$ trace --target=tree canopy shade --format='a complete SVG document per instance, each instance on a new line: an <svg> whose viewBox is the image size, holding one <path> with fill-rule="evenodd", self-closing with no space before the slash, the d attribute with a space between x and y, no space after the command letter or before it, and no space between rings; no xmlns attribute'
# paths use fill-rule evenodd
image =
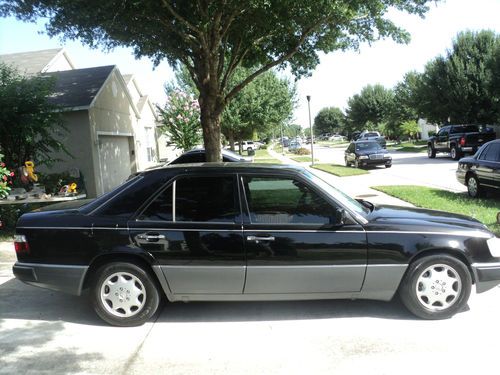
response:
<svg viewBox="0 0 500 375"><path fill-rule="evenodd" d="M63 124L60 109L50 103L49 99L53 92L54 80L48 76L40 76L28 77L20 75L14 68L0 63L0 153L4 154L4 161L7 166L12 169L22 166L26 160L33 160L38 164L49 164L56 161L53 156L55 152L62 151L71 156L66 150L61 140L66 133L66 129Z"/></svg>
<svg viewBox="0 0 500 375"><path fill-rule="evenodd" d="M127 1L115 0L0 0L0 11L2 15L14 15L23 20L33 21L40 17L47 17L47 30L50 35L62 34L69 39L79 39L91 46L101 45L108 49L117 46L132 47L137 57L148 56L158 63L165 58L172 66L181 63L185 64L199 91L199 100L204 140L208 161L220 161L220 117L226 105L244 87L256 77L274 67L283 67L287 64L296 76L308 74L319 62L318 51L327 52L358 47L360 42L369 42L389 36L398 42L408 42L409 34L384 17L391 8L423 16L428 9L427 4L430 0L324 0L306 1L284 0L194 0L190 1L172 0ZM228 85L237 66L243 66L251 69L248 75L233 85Z"/></svg>

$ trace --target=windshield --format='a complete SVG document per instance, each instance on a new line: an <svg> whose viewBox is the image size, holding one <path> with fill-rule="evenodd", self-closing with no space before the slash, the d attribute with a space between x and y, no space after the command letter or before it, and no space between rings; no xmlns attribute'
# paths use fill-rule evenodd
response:
<svg viewBox="0 0 500 375"><path fill-rule="evenodd" d="M382 149L382 147L376 142L359 142L361 143L356 143L356 151L369 151Z"/></svg>
<svg viewBox="0 0 500 375"><path fill-rule="evenodd" d="M357 201L346 194L340 190L334 187L315 174L311 172L306 170L303 175L309 180L319 187L331 196L337 201L349 210L355 213L364 217L365 214L369 213L369 209L364 206Z"/></svg>

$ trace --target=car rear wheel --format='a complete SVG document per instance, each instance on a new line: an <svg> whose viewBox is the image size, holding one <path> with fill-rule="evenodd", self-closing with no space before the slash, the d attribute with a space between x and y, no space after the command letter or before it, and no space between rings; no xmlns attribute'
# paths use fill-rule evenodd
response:
<svg viewBox="0 0 500 375"><path fill-rule="evenodd" d="M430 145L429 144L427 150L428 158L435 158L436 156L436 150Z"/></svg>
<svg viewBox="0 0 500 375"><path fill-rule="evenodd" d="M456 146L452 146L450 150L450 155L453 160L459 160L461 157L461 153L457 148Z"/></svg>
<svg viewBox="0 0 500 375"><path fill-rule="evenodd" d="M154 314L158 308L160 300L160 295L154 279L146 270L136 264L125 262L114 262L103 265L95 272L91 290L91 302L98 316L109 324L117 326L136 326L141 325L148 321Z"/></svg>
<svg viewBox="0 0 500 375"><path fill-rule="evenodd" d="M399 291L400 296L403 303L414 315L424 319L445 319L451 317L463 309L467 302L471 292L471 287L472 281L471 276L465 264L459 260L447 254L440 254L423 257L417 260L411 264L401 284Z"/></svg>
<svg viewBox="0 0 500 375"><path fill-rule="evenodd" d="M482 188L477 178L478 177L476 177L472 175L467 180L467 188L469 196L473 198L477 198L481 196L482 194Z"/></svg>

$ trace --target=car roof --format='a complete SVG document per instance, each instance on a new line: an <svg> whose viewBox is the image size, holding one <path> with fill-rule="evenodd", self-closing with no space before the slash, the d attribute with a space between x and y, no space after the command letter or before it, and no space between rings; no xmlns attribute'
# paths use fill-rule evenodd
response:
<svg viewBox="0 0 500 375"><path fill-rule="evenodd" d="M178 170L189 171L207 171L211 170L215 171L234 172L267 172L274 173L279 171L297 173L306 171L303 167L294 165L258 163L228 162L206 162L204 163L172 164L171 165L161 166L147 170L140 173L148 173L160 171L174 171Z"/></svg>

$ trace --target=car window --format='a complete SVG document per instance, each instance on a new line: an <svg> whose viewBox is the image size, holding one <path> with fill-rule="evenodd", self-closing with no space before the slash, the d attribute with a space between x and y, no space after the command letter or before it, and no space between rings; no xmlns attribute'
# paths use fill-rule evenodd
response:
<svg viewBox="0 0 500 375"><path fill-rule="evenodd" d="M479 127L475 125L462 125L458 126L455 126L451 128L451 132L452 134L463 133L475 132L479 132Z"/></svg>
<svg viewBox="0 0 500 375"><path fill-rule="evenodd" d="M442 129L438 132L438 136L444 136L448 135L448 129L450 128L444 128Z"/></svg>
<svg viewBox="0 0 500 375"><path fill-rule="evenodd" d="M500 144L491 144L482 152L479 158L481 160L499 162L500 160L500 154L499 156L500 150Z"/></svg>
<svg viewBox="0 0 500 375"><path fill-rule="evenodd" d="M237 195L234 187L235 181L233 176L198 176L194 177L182 177L178 179L158 196L143 212L137 220L169 221L182 222L235 222L239 216L239 205ZM173 204L175 200L175 209Z"/></svg>
<svg viewBox="0 0 500 375"><path fill-rule="evenodd" d="M283 177L257 177L249 176L244 178L245 190L251 222L257 224L315 224L319 225L332 224L336 221L334 215L335 209L325 200L305 184L300 181L291 178Z"/></svg>

